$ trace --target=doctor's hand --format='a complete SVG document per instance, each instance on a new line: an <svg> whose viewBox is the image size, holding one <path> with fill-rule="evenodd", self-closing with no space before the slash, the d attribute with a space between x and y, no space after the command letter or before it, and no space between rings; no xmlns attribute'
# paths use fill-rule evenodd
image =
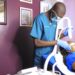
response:
<svg viewBox="0 0 75 75"><path fill-rule="evenodd" d="M71 49L71 47L66 41L60 40L58 40L57 43L57 45L63 48L68 51L72 50Z"/></svg>

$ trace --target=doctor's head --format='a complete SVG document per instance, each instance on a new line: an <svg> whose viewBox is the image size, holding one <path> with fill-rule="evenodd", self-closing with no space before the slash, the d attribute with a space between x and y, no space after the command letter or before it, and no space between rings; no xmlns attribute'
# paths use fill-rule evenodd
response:
<svg viewBox="0 0 75 75"><path fill-rule="evenodd" d="M65 3L58 2L57 3L56 2L52 8L53 13L54 12L57 17L63 18L63 16L64 16L66 12L66 8L64 4Z"/></svg>

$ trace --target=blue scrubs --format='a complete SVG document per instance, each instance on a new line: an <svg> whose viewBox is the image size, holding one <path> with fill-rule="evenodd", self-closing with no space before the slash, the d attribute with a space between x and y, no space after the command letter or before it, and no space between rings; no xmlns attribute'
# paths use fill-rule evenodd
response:
<svg viewBox="0 0 75 75"><path fill-rule="evenodd" d="M69 53L66 57L66 65L69 70L72 71L72 65L74 61L75 63L75 52L71 52L73 53Z"/></svg>
<svg viewBox="0 0 75 75"><path fill-rule="evenodd" d="M55 21L56 19L56 17L53 17L53 20L51 21L48 20L47 16L43 13L40 14L34 19L32 27L31 34L30 32L31 37L42 40L46 41L50 41L55 40L56 29L57 27L57 22ZM40 67L41 65L41 57L46 54L50 54L48 53L52 52L54 46L48 46L46 47L40 47L35 49L35 54L34 65ZM54 21L54 19L55 19L55 20Z"/></svg>

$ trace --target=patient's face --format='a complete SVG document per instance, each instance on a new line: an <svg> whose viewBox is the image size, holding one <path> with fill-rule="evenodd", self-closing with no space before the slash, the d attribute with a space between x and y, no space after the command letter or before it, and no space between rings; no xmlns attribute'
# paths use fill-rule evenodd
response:
<svg viewBox="0 0 75 75"><path fill-rule="evenodd" d="M74 52L75 52L75 43L71 42L73 43L70 43L71 49L72 47L71 51Z"/></svg>
<svg viewBox="0 0 75 75"><path fill-rule="evenodd" d="M75 52L75 42L69 41L68 42L71 47L71 52Z"/></svg>

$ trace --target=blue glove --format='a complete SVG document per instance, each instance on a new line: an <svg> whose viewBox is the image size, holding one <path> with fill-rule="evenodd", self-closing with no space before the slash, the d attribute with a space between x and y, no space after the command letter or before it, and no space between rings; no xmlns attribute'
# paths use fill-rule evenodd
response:
<svg viewBox="0 0 75 75"><path fill-rule="evenodd" d="M57 45L65 49L66 50L71 50L71 46L65 41L61 40L58 40L57 43Z"/></svg>
<svg viewBox="0 0 75 75"><path fill-rule="evenodd" d="M66 28L63 33L65 35L63 36L68 36L68 28Z"/></svg>

